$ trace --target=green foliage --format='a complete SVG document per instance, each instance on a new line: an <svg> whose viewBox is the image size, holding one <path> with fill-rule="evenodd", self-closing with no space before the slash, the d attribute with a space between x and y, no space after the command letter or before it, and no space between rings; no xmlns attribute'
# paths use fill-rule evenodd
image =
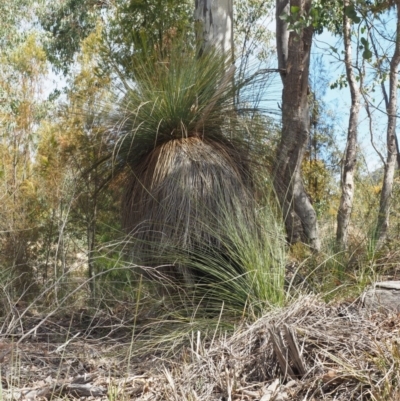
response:
<svg viewBox="0 0 400 401"><path fill-rule="evenodd" d="M349 6L344 7L344 14L348 17L355 23L357 24L361 22L361 18L358 15L355 8L354 4L347 5Z"/></svg>
<svg viewBox="0 0 400 401"><path fill-rule="evenodd" d="M315 11L307 13L301 11L300 7L296 6L290 6L290 13L284 13L278 17L288 24L288 30L294 32L299 35L300 35L303 29L312 26L314 29L314 24L313 19L315 16Z"/></svg>
<svg viewBox="0 0 400 401"><path fill-rule="evenodd" d="M362 57L367 60L371 59L373 54L372 55L372 51L370 49L368 40L364 37L361 37L360 40L362 44L362 45L359 46L360 50L363 50Z"/></svg>
<svg viewBox="0 0 400 401"><path fill-rule="evenodd" d="M142 54L150 54L155 50L163 57L167 56L170 50L171 43L179 39L193 42L194 37L192 24L193 6L191 2L187 0L119 0L110 12L109 27L104 31L105 43L105 51L104 56L107 62L117 64L128 76L135 72L135 56Z"/></svg>
<svg viewBox="0 0 400 401"><path fill-rule="evenodd" d="M135 64L136 78L134 85L126 91L114 111L110 113L108 125L117 128L115 164L126 163L130 164L141 160L143 156L158 145L170 140L196 136L224 142L228 141L228 135L234 135L235 131L229 133L226 131L236 114L233 108L233 97L236 91L233 85L233 70L229 65L228 60L213 51L198 59L194 48L188 48L177 46L166 59L161 59L154 63L147 63L142 59L138 59ZM236 134L236 140L240 139Z"/></svg>
<svg viewBox="0 0 400 401"><path fill-rule="evenodd" d="M273 40L272 34L266 27L266 20L271 17L275 3L274 1L252 0L244 0L246 1L234 2L234 35L235 57L241 61L240 69L248 67L249 57L253 55L260 61L268 61L273 50L271 44L271 40Z"/></svg>
<svg viewBox="0 0 400 401"><path fill-rule="evenodd" d="M372 1L366 0L350 2L344 7L342 1L334 0L317 0L313 2L310 14L312 16L313 26L317 33L322 33L323 29L327 29L337 35L341 35L342 31L343 15L346 15L354 25L364 24L368 19L367 17L368 13L372 13L374 17L387 11L391 6L390 2L378 0Z"/></svg>
<svg viewBox="0 0 400 401"><path fill-rule="evenodd" d="M290 6L290 14L285 14L279 17L284 20L289 24L288 28L296 32L300 32L301 29L305 27L311 26L316 34L321 34L325 28L337 34L341 32L342 19L343 13L343 5L341 1L337 0L313 0L311 7L307 14L301 14L299 6ZM354 11L354 5L349 8Z"/></svg>
<svg viewBox="0 0 400 401"><path fill-rule="evenodd" d="M40 22L43 28L48 34L46 49L48 58L56 69L67 74L76 54L80 51L82 42L95 30L100 20L108 21L102 33L103 43L102 57L104 61L101 67L106 71L110 69L110 65L116 65L127 73L132 73L131 61L136 54L156 47L160 52L164 53L172 38L183 35L190 31L190 23L192 14L191 5L188 1L166 0L117 0L111 3L93 0L69 0L65 2L47 2L40 15Z"/></svg>
<svg viewBox="0 0 400 401"><path fill-rule="evenodd" d="M313 22L313 26L316 33L321 34L325 28L326 29L337 34L342 31L343 2L336 0L331 1L329 0L318 0L313 2L310 12Z"/></svg>
<svg viewBox="0 0 400 401"><path fill-rule="evenodd" d="M24 40L24 32L19 28L23 19L28 17L30 12L36 5L32 0L4 0L0 2L0 14L2 17L2 22L0 28L0 45L3 50L15 45L17 43Z"/></svg>
<svg viewBox="0 0 400 401"><path fill-rule="evenodd" d="M331 173L327 168L325 164L322 160L308 160L305 158L302 165L302 174L307 191L312 200L318 216L319 218L328 211L332 202L332 177Z"/></svg>
<svg viewBox="0 0 400 401"><path fill-rule="evenodd" d="M42 202L40 194L40 178L34 168L38 137L38 128L48 111L48 104L39 98L39 94L43 86L44 77L47 72L47 61L38 36L35 32L23 35L14 35L11 29L8 42L0 56L0 164L1 177L0 188L2 193L1 228L0 240L2 251L0 255L0 264L11 271L18 279L14 281L17 293L28 295L28 289L34 282L32 264L36 264L34 248L31 244L39 240L42 233L38 226L38 222L43 214L45 206Z"/></svg>
<svg viewBox="0 0 400 401"><path fill-rule="evenodd" d="M330 85L330 89L335 89L337 88L342 89L347 87L348 85L347 79L345 75L346 74L342 74L336 79L337 80Z"/></svg>
<svg viewBox="0 0 400 401"><path fill-rule="evenodd" d="M39 15L41 24L43 28L49 35L46 45L46 51L48 59L57 69L63 71L65 75L68 71L68 67L73 61L74 56L80 49L81 43L95 28L100 11L104 7L103 2L99 2L94 0L68 0L64 2L45 1L45 5Z"/></svg>

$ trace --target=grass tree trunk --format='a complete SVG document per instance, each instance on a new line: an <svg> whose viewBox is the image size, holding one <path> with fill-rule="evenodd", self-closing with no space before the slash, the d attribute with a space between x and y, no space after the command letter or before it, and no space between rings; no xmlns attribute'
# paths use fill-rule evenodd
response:
<svg viewBox="0 0 400 401"><path fill-rule="evenodd" d="M395 170L397 154L396 141L396 126L398 78L398 69L400 61L400 0L396 0L397 21L395 45L395 50L390 63L389 88L389 101L387 109L388 120L387 131L387 157L384 170L383 186L381 192L379 212L377 226L377 236L378 244L382 245L387 236L389 224L389 216Z"/></svg>
<svg viewBox="0 0 400 401"><path fill-rule="evenodd" d="M345 54L345 68L351 96L351 104L348 129L345 156L343 163L341 175L341 196L340 203L337 215L337 227L336 240L339 249L346 249L348 244L348 231L353 203L354 191L354 177L357 159L357 133L358 119L360 107L360 91L353 71L352 62L351 25L349 17L343 12L343 31ZM344 7L349 6L349 0L344 0Z"/></svg>
<svg viewBox="0 0 400 401"><path fill-rule="evenodd" d="M228 56L231 54L233 60L233 0L195 0L195 20L198 25L198 33L202 50L203 50L210 46L215 46Z"/></svg>
<svg viewBox="0 0 400 401"><path fill-rule="evenodd" d="M276 160L274 168L274 184L280 200L284 214L286 228L289 239L292 243L300 241L308 242L314 250L320 250L320 242L318 230L316 213L306 192L301 175L301 166L306 145L308 141L310 121L308 99L309 83L308 85L310 56L312 42L313 28L309 26L288 32L287 23L279 17L284 13L288 14L291 9L298 10L298 15L303 16L309 12L311 5L311 0L277 0L276 4L277 14L277 45L279 66L283 83L282 104L282 131L281 140L278 146Z"/></svg>

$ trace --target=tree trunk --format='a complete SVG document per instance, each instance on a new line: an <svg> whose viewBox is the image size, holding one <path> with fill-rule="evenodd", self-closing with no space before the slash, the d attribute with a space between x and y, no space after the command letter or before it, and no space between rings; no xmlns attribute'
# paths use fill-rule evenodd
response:
<svg viewBox="0 0 400 401"><path fill-rule="evenodd" d="M195 20L198 25L197 30L198 37L201 42L203 51L210 46L215 46L220 49L224 54L228 55L230 54L233 61L233 0L195 0Z"/></svg>
<svg viewBox="0 0 400 401"><path fill-rule="evenodd" d="M288 23L280 18L283 14L289 14L290 9L288 0L276 0L276 37L277 45L278 65L281 70L281 77L283 81L286 74L286 67L288 56L289 33L287 24Z"/></svg>
<svg viewBox="0 0 400 401"><path fill-rule="evenodd" d="M346 249L348 244L348 231L353 203L354 191L354 176L356 167L357 155L357 133L358 119L360 107L360 91L353 72L352 61L351 26L350 19L343 12L343 31L345 54L345 66L347 78L349 85L351 97L351 104L348 129L345 156L342 166L341 179L341 196L340 203L337 215L337 226L336 241L339 249ZM343 5L345 7L349 5L349 0L344 0Z"/></svg>
<svg viewBox="0 0 400 401"><path fill-rule="evenodd" d="M389 101L387 109L388 118L387 133L387 157L384 170L384 174L383 185L381 193L378 219L377 226L377 236L378 244L382 245L386 238L389 225L389 216L392 193L397 154L396 143L396 125L398 78L398 69L400 61L400 0L396 0L397 22L396 32L395 49L390 65L389 86Z"/></svg>
<svg viewBox="0 0 400 401"><path fill-rule="evenodd" d="M308 141L310 120L308 98L308 83L310 56L313 31L312 27L305 27L298 31L292 31L288 34L287 23L280 18L283 11L287 13L290 7L298 7L300 16L309 13L312 0L277 0L276 4L277 12L276 24L278 56L279 67L283 83L282 104L282 131L280 143L278 147L274 170L274 185L284 213L286 228L289 240L293 243L300 241L308 242L312 249L319 250L320 246L316 214L304 187L301 175L301 166L306 145Z"/></svg>

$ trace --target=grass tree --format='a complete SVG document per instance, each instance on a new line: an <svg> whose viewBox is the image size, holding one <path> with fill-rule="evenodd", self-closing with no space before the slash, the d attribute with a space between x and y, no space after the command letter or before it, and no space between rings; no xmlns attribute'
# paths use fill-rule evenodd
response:
<svg viewBox="0 0 400 401"><path fill-rule="evenodd" d="M248 133L251 123L232 105L236 88L230 59L211 48L199 58L197 49L174 45L169 56L152 63L137 59L135 82L131 85L125 83L125 88L109 118L109 129L115 140L112 160L114 172L122 171L125 178L125 191L123 205L124 226L131 239L131 254L135 263L145 266L142 271L164 284L166 289L177 283L195 290L202 297L239 305L241 309L267 302L279 303L283 300L284 244L279 226L271 211L259 207L253 194L256 185L250 161Z"/></svg>

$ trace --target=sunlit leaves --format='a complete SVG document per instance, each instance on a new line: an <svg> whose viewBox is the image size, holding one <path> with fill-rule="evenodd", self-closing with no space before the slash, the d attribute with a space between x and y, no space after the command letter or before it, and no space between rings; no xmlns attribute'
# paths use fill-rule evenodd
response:
<svg viewBox="0 0 400 401"><path fill-rule="evenodd" d="M305 186L306 186L307 192L313 201L316 211L320 217L329 207L330 202L332 201L331 196L332 196L333 182L332 172L327 167L323 160L313 159L309 159L305 158L302 164L302 174Z"/></svg>
<svg viewBox="0 0 400 401"><path fill-rule="evenodd" d="M25 41L13 51L9 55L9 61L13 67L18 73L32 77L45 74L47 70L47 60L46 55L42 47L38 42L37 36L35 33L28 35Z"/></svg>
<svg viewBox="0 0 400 401"><path fill-rule="evenodd" d="M268 28L268 23L272 17L273 9L275 2L271 0L267 1L259 0L247 0L243 1L238 1L234 2L234 34L235 56L244 58L253 55L260 60L267 60L272 51L271 46L271 41L273 38L273 33Z"/></svg>
<svg viewBox="0 0 400 401"><path fill-rule="evenodd" d="M57 69L62 71L66 74L71 63L73 62L74 56L80 49L81 41L87 37L94 29L100 12L102 8L107 3L90 0L69 0L62 2L47 0L39 16L41 25L49 34L46 43L46 50L48 58Z"/></svg>
<svg viewBox="0 0 400 401"><path fill-rule="evenodd" d="M161 52L171 38L171 37L192 31L190 24L192 17L192 3L187 0L116 0L111 2L91 0L70 0L63 2L48 1L39 18L42 26L48 34L46 46L47 55L55 68L67 74L74 60L75 55L80 52L82 41L86 38L95 30L100 20L107 22L102 33L104 42L102 56L104 60L103 68L116 62L118 66L126 71L130 71L132 58L136 52L141 51L146 47L151 49L156 45Z"/></svg>
<svg viewBox="0 0 400 401"><path fill-rule="evenodd" d="M15 266L14 273L22 278L20 284L29 282L31 271L28 267L29 243L38 240L41 221L45 208L39 177L35 169L38 139L38 130L47 113L47 104L42 98L41 94L47 69L47 60L40 42L40 34L31 26L35 3L27 1L1 1L0 8L4 24L0 30L1 51L0 56L0 169L1 173L0 188L2 195L2 207L0 213L0 239L3 249L0 259L1 266Z"/></svg>
<svg viewBox="0 0 400 401"><path fill-rule="evenodd" d="M23 40L23 33L21 27L24 20L28 16L32 6L32 0L2 0L0 3L0 14L1 18L0 31L0 48L3 50L19 41Z"/></svg>

